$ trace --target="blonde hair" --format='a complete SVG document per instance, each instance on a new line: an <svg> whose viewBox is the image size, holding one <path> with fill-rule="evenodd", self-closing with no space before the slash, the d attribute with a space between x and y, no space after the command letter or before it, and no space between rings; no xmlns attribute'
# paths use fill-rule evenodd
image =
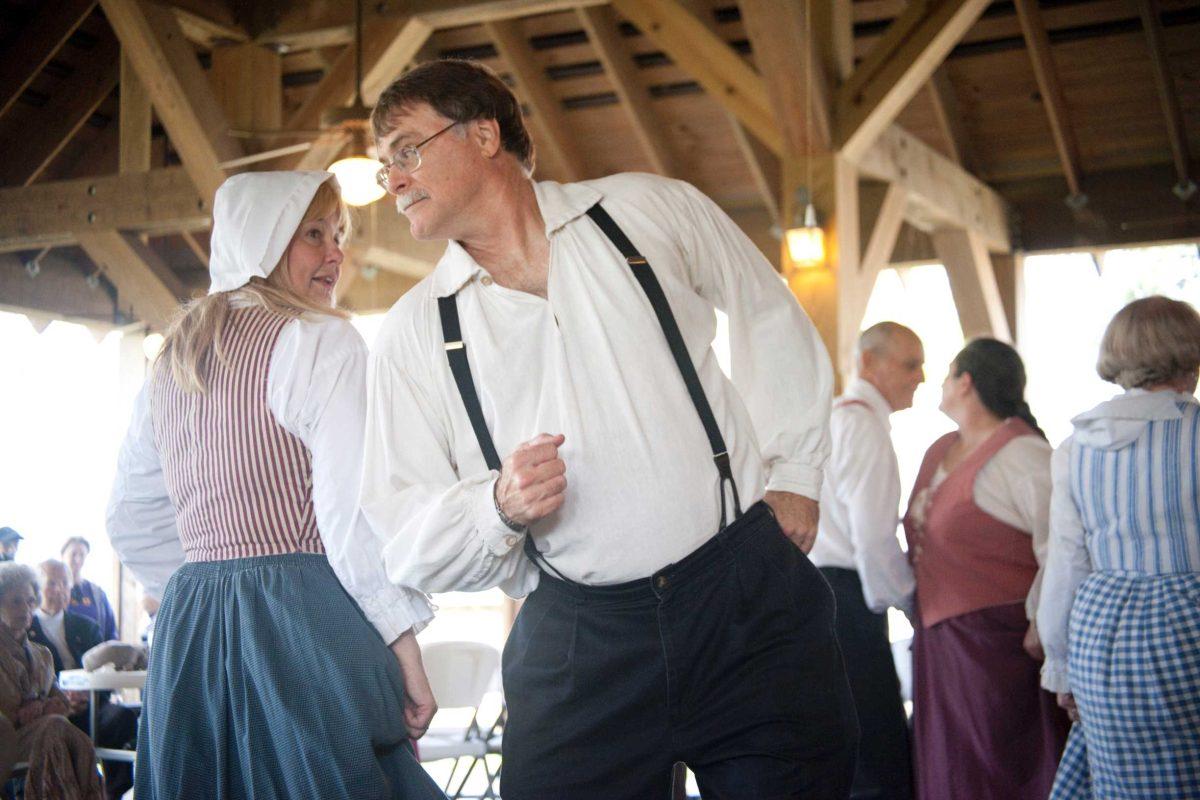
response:
<svg viewBox="0 0 1200 800"><path fill-rule="evenodd" d="M1103 336L1096 369L1101 378L1127 389L1167 383L1177 378L1196 373L1200 366L1200 315L1190 304L1158 295L1154 295L1128 303L1111 320Z"/></svg>
<svg viewBox="0 0 1200 800"><path fill-rule="evenodd" d="M231 299L235 296L280 315L297 318L306 312L348 318L348 311L316 304L291 288L286 275L287 251L266 279L252 277L247 284L234 290L212 294L187 303L169 326L153 370L169 369L172 379L185 392L207 393L207 365L213 357L225 362L224 333L231 309ZM350 237L351 225L349 209L341 198L335 179L330 179L320 185L302 218L301 224L328 216L336 211L344 241Z"/></svg>

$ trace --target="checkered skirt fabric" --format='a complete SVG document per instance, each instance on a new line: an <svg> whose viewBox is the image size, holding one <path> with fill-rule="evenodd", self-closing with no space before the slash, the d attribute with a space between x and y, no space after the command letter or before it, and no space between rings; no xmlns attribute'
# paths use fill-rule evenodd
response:
<svg viewBox="0 0 1200 800"><path fill-rule="evenodd" d="M1065 752L1051 796L1052 800L1094 797L1109 800L1158 800L1200 798L1200 573L1155 576L1130 573L1097 572L1079 587L1071 614L1069 656L1070 684L1081 715Z"/></svg>

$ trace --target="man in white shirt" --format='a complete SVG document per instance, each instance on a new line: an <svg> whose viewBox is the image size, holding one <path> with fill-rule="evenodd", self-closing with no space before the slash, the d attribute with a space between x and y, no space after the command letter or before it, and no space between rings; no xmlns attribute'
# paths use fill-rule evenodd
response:
<svg viewBox="0 0 1200 800"><path fill-rule="evenodd" d="M531 181L533 151L515 97L491 71L469 62L443 60L418 66L384 91L372 120L382 162L380 177L417 239L448 239L448 248L432 275L408 292L388 314L372 357L362 507L382 538L390 579L430 591L479 590L498 585L512 596L529 595L505 648L504 681L508 707L502 791L506 799L665 797L673 761L690 763L707 797L844 797L849 790L857 725L832 627L832 596L805 555L815 535L832 379L828 358L811 323L755 246L713 202L686 183L631 173L575 184ZM728 313L734 376L727 380L713 355L714 307Z"/></svg>
<svg viewBox="0 0 1200 800"><path fill-rule="evenodd" d="M831 418L832 451L822 488L820 531L810 557L829 581L837 600L837 631L858 713L861 735L852 797L906 800L912 796L911 760L908 728L888 635L887 608L895 607L910 615L915 581L897 536L900 483L897 460L890 437L889 414L912 406L915 390L923 380L924 353L921 341L912 330L893 322L881 322L861 333L856 349L856 377L834 403Z"/></svg>

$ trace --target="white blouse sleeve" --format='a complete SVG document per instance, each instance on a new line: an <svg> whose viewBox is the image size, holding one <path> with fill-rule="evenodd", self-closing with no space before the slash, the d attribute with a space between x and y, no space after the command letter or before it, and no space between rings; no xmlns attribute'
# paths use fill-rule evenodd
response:
<svg viewBox="0 0 1200 800"><path fill-rule="evenodd" d="M434 615L428 597L419 591L389 583L383 564L381 539L377 538L359 508L366 406L367 349L361 337L348 322L335 318L304 318L287 324L274 348L268 382L268 402L280 425L301 439L311 453L313 503L319 531L333 571L388 644L409 629L421 630Z"/></svg>
<svg viewBox="0 0 1200 800"><path fill-rule="evenodd" d="M1069 618L1076 590L1094 569L1086 545L1085 530L1070 487L1070 455L1072 439L1068 438L1054 453L1052 464L1053 490L1051 504L1051 530L1045 574L1037 615L1038 629L1045 655L1041 673L1041 684L1046 690L1054 692L1069 692L1068 671L1068 638Z"/></svg>
<svg viewBox="0 0 1200 800"><path fill-rule="evenodd" d="M1026 599L1026 617L1032 621L1036 616L1048 547L1051 485L1050 462L1053 449L1043 438L1031 435L1017 437L1009 442L980 470L973 488L974 499L979 508L999 520L1031 535L1034 554L1039 568Z"/></svg>
<svg viewBox="0 0 1200 800"><path fill-rule="evenodd" d="M113 547L122 563L129 568L148 594L160 599L170 577L185 561L176 523L176 513L169 497L159 456L155 445L150 405L150 381L146 382L135 400L131 422L118 456L117 473L111 492L106 514L106 527Z"/></svg>

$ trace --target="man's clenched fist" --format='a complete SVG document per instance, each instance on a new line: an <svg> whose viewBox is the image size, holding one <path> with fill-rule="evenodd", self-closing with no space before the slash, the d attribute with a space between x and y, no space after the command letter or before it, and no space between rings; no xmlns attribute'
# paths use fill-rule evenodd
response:
<svg viewBox="0 0 1200 800"><path fill-rule="evenodd" d="M535 438L520 445L504 460L495 491L497 505L507 518L518 525L527 526L557 510L563 504L566 486L565 464L557 452L565 440L563 435L540 434Z"/></svg>

